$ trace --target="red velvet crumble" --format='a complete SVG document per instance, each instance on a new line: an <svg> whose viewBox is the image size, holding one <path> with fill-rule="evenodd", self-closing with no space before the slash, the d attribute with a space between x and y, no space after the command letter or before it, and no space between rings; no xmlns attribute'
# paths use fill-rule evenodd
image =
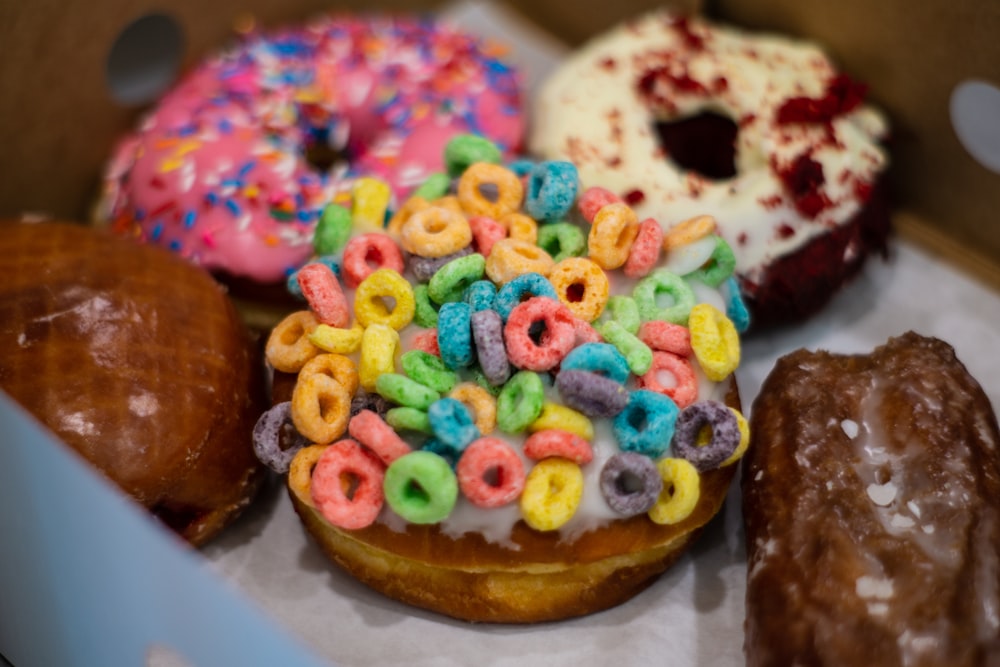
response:
<svg viewBox="0 0 1000 667"><path fill-rule="evenodd" d="M630 206L635 206L642 203L645 199L645 195L643 191L639 189L634 189L625 193L622 198Z"/></svg>
<svg viewBox="0 0 1000 667"><path fill-rule="evenodd" d="M691 29L690 21L685 17L680 17L675 20L672 25L682 38L685 44L693 50L701 50L704 46L704 38L693 32Z"/></svg>
<svg viewBox="0 0 1000 667"><path fill-rule="evenodd" d="M786 166L779 166L775 169L785 188L792 197L796 209L804 216L811 219L816 217L822 210L831 204L830 200L820 190L825 182L822 165L806 153L801 155L790 164Z"/></svg>
<svg viewBox="0 0 1000 667"><path fill-rule="evenodd" d="M839 74L829 81L824 96L819 98L799 97L790 98L778 109L776 119L779 124L806 123L828 124L837 116L848 113L859 106L863 101L868 89L867 85L853 81L847 75Z"/></svg>

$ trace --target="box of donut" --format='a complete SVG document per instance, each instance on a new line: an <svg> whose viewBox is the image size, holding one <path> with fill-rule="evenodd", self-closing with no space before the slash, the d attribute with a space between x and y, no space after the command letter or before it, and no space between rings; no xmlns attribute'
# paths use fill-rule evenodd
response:
<svg viewBox="0 0 1000 667"><path fill-rule="evenodd" d="M1000 25L996 7L971 0L945 17L907 3L671 2L337 3L224 0L215 3L100 0L81 6L0 8L0 36L19 55L0 63L7 94L0 96L0 251L0 522L7 537L0 557L0 664L489 665L992 665L1000 655L996 408L1000 403L1000 231L995 224L997 51L987 26Z"/></svg>

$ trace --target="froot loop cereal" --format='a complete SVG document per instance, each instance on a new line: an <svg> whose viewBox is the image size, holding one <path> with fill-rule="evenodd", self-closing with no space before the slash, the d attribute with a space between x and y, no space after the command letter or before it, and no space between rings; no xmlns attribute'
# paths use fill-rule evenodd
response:
<svg viewBox="0 0 1000 667"><path fill-rule="evenodd" d="M280 424L293 424L303 439L296 448L317 461L311 481L312 497L328 522L347 531L376 523L438 524L451 535L473 531L494 513L500 522L522 521L536 531L579 534L612 521L645 514L655 524L681 523L698 506L700 475L737 461L750 442L745 418L724 402L740 358L739 334L749 324L738 291L731 289L732 253L710 219L640 221L628 204L598 188L581 191L572 163L519 161L514 169L501 164L501 153L479 137L461 136L447 147L448 178L429 181L395 209L387 208L376 183L366 182L350 232L326 232L321 221L314 256L288 281L305 305L274 329L266 350L276 370L300 374L291 403L262 417L258 452L281 473L290 467L275 445ZM330 234L338 236L337 250L331 252ZM332 451L317 458L315 446ZM381 228L370 222L381 214Z"/></svg>

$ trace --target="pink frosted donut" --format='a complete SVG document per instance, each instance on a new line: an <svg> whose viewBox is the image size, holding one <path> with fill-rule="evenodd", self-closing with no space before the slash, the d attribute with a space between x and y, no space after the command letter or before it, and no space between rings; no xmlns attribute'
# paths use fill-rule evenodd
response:
<svg viewBox="0 0 1000 667"><path fill-rule="evenodd" d="M98 217L143 240L168 247L219 275L264 284L280 283L312 254L313 229L325 205L348 192L355 172L388 180L399 199L431 174L443 171L443 146L453 135L472 132L489 138L510 156L519 150L524 127L519 76L500 56L498 47L424 18L328 16L321 17L303 27L242 34L237 44L201 63L181 81L117 148L106 171Z"/></svg>

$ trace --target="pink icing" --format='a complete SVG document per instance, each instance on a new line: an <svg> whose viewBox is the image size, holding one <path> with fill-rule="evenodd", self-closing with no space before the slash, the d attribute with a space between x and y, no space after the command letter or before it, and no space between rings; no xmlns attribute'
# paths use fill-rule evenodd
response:
<svg viewBox="0 0 1000 667"><path fill-rule="evenodd" d="M495 55L495 47L428 20L381 17L358 18L327 15L302 28L244 35L237 45L201 63L161 100L136 131L118 145L105 174L102 215L121 229L149 242L166 246L210 270L269 283L280 281L312 255L312 233L323 207L349 188L353 174L373 175L389 182L398 201L433 173L443 171L443 146L454 135L471 132L491 138L510 157L520 150L524 127L519 75ZM323 172L306 160L306 146L322 137L349 162Z"/></svg>

